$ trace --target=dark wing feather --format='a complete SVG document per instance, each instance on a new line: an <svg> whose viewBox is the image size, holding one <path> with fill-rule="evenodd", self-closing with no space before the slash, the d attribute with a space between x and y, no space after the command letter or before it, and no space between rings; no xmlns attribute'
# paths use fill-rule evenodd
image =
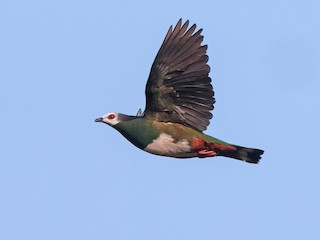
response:
<svg viewBox="0 0 320 240"><path fill-rule="evenodd" d="M206 54L207 46L201 46L204 37L201 35L202 29L194 33L196 26L194 23L188 30L189 20L182 25L181 18L173 30L171 26L156 57L152 67L146 87L146 105L145 116L151 115L155 116L156 120L167 122L176 122L184 124L193 128L199 131L204 131L207 127L212 116L210 112L214 108L213 105L215 101L211 80L208 76L211 68L207 65L208 57Z"/></svg>

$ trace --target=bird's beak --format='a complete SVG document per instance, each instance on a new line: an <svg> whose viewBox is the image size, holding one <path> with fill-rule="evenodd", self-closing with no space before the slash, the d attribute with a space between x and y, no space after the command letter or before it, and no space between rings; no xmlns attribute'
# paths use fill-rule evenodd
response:
<svg viewBox="0 0 320 240"><path fill-rule="evenodd" d="M103 122L103 118L101 117L96 119L95 118L95 122Z"/></svg>

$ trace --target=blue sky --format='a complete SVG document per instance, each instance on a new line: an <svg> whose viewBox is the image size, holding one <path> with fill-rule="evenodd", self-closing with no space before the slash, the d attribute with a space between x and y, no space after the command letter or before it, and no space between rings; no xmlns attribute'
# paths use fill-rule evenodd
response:
<svg viewBox="0 0 320 240"><path fill-rule="evenodd" d="M229 1L160 1L156 3L149 1L13 1L0 2L0 106L1 112L0 137L0 239L8 240L29 239L35 240L106 239L120 240L131 239L173 240L210 239L319 239L320 189L319 171L320 167L319 149L320 31L319 1ZM261 165L252 165L225 158L179 160L151 155L137 149L111 128L105 125L94 123L95 118L111 111L133 114L145 105L144 89L151 65L169 26L176 23L181 16L204 29L205 43L209 45L208 52L212 78L217 100L213 119L206 133L235 144L265 149Z"/></svg>

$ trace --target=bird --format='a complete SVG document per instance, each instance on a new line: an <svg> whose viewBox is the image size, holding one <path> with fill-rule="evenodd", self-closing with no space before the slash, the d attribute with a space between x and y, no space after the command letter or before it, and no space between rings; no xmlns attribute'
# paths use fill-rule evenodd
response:
<svg viewBox="0 0 320 240"><path fill-rule="evenodd" d="M208 62L207 50L208 46L202 44L203 40L202 29L196 30L196 23L189 27L189 19L182 24L182 19L179 20L173 29L171 25L155 58L145 87L146 105L144 112L139 109L138 113L134 116L113 112L108 113L96 119L95 122L101 122L111 126L119 132L135 146L149 153L162 156L177 158L203 158L221 156L235 159L250 163L258 163L264 151L259 149L234 145L203 133L209 125L215 101L214 92L209 75L210 69Z"/></svg>

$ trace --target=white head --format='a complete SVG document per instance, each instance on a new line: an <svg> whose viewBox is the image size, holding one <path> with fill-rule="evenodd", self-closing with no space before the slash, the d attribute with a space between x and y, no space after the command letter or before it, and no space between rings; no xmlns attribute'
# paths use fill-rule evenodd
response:
<svg viewBox="0 0 320 240"><path fill-rule="evenodd" d="M119 113L109 113L105 114L105 115L101 117L96 119L95 122L103 122L107 124L112 126L115 125L120 122L119 117Z"/></svg>

